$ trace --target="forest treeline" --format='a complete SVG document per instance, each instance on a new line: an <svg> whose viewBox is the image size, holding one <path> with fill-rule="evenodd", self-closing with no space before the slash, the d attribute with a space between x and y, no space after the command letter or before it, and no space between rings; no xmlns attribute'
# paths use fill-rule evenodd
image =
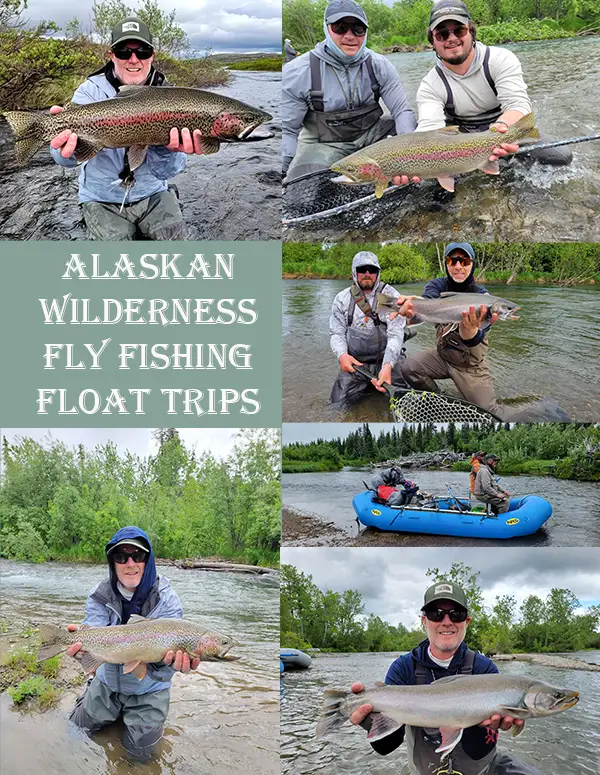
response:
<svg viewBox="0 0 600 775"><path fill-rule="evenodd" d="M118 529L127 525L138 525L150 535L156 556L167 558L214 556L263 565L277 565L279 556L280 530L280 432L272 430L243 430L238 432L232 452L223 461L207 453L199 458L182 443L175 430L159 430L159 451L145 458L128 452L120 453L112 441L89 450L81 444L73 450L51 437L42 444L30 438L22 438L11 444L4 436L2 450L3 474L0 484L0 556L39 562L49 560L85 560L104 561L104 545Z"/></svg>
<svg viewBox="0 0 600 775"><path fill-rule="evenodd" d="M569 589L557 587L550 590L544 598L531 594L518 606L516 598L510 594L497 595L491 607L484 605L483 591L478 580L480 572L462 563L454 563L446 574L436 568L429 568L426 572L430 584L447 578L465 589L471 618L465 640L468 646L485 653L535 652L566 652L600 647L600 606L594 605L583 609L575 594ZM361 594L355 590L340 592L319 589L310 576L291 565L283 565L281 572L281 647L316 648L328 651L351 652L398 652L411 650L426 636L421 627L410 630L402 624L394 625L371 613L367 617Z"/></svg>
<svg viewBox="0 0 600 775"><path fill-rule="evenodd" d="M413 453L446 450L471 454L481 449L500 456L499 473L548 473L558 478L582 481L600 481L600 425L560 424L478 424L474 425L450 423L446 426L431 424L393 426L375 436L367 423L343 437L330 440L319 439L305 443L298 442L284 445L282 452L282 468L284 473L339 470L345 465L365 465L409 456ZM455 463L455 470L470 470L469 463Z"/></svg>
<svg viewBox="0 0 600 775"><path fill-rule="evenodd" d="M498 243L473 243L476 257L476 279L481 282L493 283L573 285L583 283L600 283L600 243L513 243L509 245ZM401 243L379 244L338 243L331 245L304 243L283 243L283 277L301 277L325 279L346 279L351 277L352 258L359 250L369 250L379 257L382 269L381 277L384 282L396 284L427 281L437 276L444 275L443 256L444 245L435 243L409 246Z"/></svg>
<svg viewBox="0 0 600 775"><path fill-rule="evenodd" d="M477 38L489 45L520 41L552 39L597 32L600 27L600 9L597 0L466 0L473 21L477 24ZM421 49L427 45L426 33L432 4L431 0L397 0L392 6L380 0L360 0L369 21L368 45L371 49L379 51L395 47ZM323 21L327 0L283 0L283 38L290 38L295 47L303 53L324 38Z"/></svg>

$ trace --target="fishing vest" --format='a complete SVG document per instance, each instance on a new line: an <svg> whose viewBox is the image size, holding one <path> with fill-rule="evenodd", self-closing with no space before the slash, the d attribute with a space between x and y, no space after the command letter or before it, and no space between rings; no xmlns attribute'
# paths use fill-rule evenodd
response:
<svg viewBox="0 0 600 775"><path fill-rule="evenodd" d="M406 725L405 737L409 762L409 768L412 775L487 775L497 754L495 746L486 756L478 760L471 759L464 751L460 742L444 762L440 764L440 755L434 752L442 740L438 730L426 729ZM463 663L457 674L462 675L469 675L473 674L476 652L468 648ZM418 661L415 665L415 685L426 685L428 669Z"/></svg>
<svg viewBox="0 0 600 775"><path fill-rule="evenodd" d="M503 111L499 102L495 107L476 116L470 117L462 117L457 115L455 111L454 99L449 80L441 66L436 65L436 71L445 86L447 96L444 108L446 116L446 125L455 125L459 127L462 132L477 132L487 130L491 124L498 120ZM497 90L489 68L490 48L486 46L482 67L486 80L497 99Z"/></svg>
<svg viewBox="0 0 600 775"><path fill-rule="evenodd" d="M377 295L383 292L385 284L379 281L374 289L372 302L368 301L363 293L354 282L350 289L351 297L347 315L347 331L346 336L348 349L348 353L360 361L381 364L387 344L387 325L379 316L375 309L377 302ZM374 323L374 327L366 329L352 328L354 313L356 305Z"/></svg>
<svg viewBox="0 0 600 775"><path fill-rule="evenodd" d="M321 60L311 51L309 57L310 64L311 86L310 97L311 109L307 112L304 123L305 127L318 138L319 142L327 143L351 141L355 140L376 124L383 114L383 110L379 103L381 90L374 71L370 54L361 62L359 76L364 65L369 76L374 99L374 103L356 107L346 98L347 108L343 110L325 111L323 97L323 89L321 69Z"/></svg>

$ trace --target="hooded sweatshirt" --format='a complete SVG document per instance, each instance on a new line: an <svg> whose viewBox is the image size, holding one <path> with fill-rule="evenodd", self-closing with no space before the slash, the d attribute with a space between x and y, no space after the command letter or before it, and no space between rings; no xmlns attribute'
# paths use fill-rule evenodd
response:
<svg viewBox="0 0 600 775"><path fill-rule="evenodd" d="M473 262L471 271L469 277L462 283L458 283L452 279L447 269L446 277L435 278L427 283L423 292L421 295L425 298L439 298L441 294L446 292L459 293L479 293L484 294L490 292L484 287L477 284L474 280L475 262ZM471 339L463 343L470 347L474 347L484 341L486 335L490 328L489 324L478 330L477 334ZM458 328L458 324L454 324L454 327ZM445 331L447 326L442 326Z"/></svg>
<svg viewBox="0 0 600 775"><path fill-rule="evenodd" d="M383 56L364 48L357 60L347 65L340 61L328 47L326 41L321 41L312 51L321 61L321 71L324 108L325 112L342 110L374 103L373 91L367 70L363 63L367 56L371 56L375 75L381 88L380 97L395 121L397 135L414 131L416 124L415 116L410 106L397 72L391 63ZM310 93L311 87L310 51L288 63L282 73L282 106L283 126L282 155L290 158L295 155L298 136L307 113L311 108ZM353 98L350 106L349 99Z"/></svg>
<svg viewBox="0 0 600 775"><path fill-rule="evenodd" d="M181 618L183 614L179 598L172 588L169 579L157 574L154 556L150 540L144 531L134 526L119 529L106 545L107 551L118 542L127 539L139 539L149 547L149 554L142 578L131 600L127 601L119 591L113 562L109 562L109 578L99 583L91 592L86 602L84 624L90 627L101 627L125 624L133 612L151 619L164 618ZM114 692L139 695L163 690L170 687L171 679L175 671L169 666L162 663L147 664L147 675L140 681L132 673L124 674L122 664L105 663L96 670L96 676Z"/></svg>
<svg viewBox="0 0 600 775"><path fill-rule="evenodd" d="M330 320L330 346L337 359L343 354L348 353L347 333L348 329L348 313L350 305L353 301L349 287L337 294L334 300ZM393 321L389 321L387 313L383 312L378 315L386 324L387 344L382 363L394 366L401 356L406 322L404 317L398 315ZM365 315L358 305L354 306L351 328L367 330L375 329L375 324L372 318ZM357 284L356 268L367 263L380 268L379 259L372 253L366 263L363 251L354 257L352 265L352 276L355 284ZM372 291L363 293L373 309L376 307L376 296L379 279L379 275ZM381 292L397 298L400 294L392 286L385 284Z"/></svg>

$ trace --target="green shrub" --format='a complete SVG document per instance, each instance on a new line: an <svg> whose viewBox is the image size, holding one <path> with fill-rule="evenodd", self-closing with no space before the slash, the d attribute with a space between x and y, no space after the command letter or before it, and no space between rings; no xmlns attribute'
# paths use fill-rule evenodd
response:
<svg viewBox="0 0 600 775"><path fill-rule="evenodd" d="M32 676L19 683L16 687L12 687L8 689L8 693L15 704L20 704L27 700L38 697L41 707L48 707L56 701L57 697L57 692L47 679L42 676Z"/></svg>

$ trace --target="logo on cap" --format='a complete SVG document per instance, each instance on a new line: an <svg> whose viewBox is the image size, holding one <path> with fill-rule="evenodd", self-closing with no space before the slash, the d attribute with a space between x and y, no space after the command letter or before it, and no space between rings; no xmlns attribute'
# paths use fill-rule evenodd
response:
<svg viewBox="0 0 600 775"><path fill-rule="evenodd" d="M130 21L132 22L127 22L122 24L122 32L127 32L132 31L139 32L140 30L139 24L136 22Z"/></svg>
<svg viewBox="0 0 600 775"><path fill-rule="evenodd" d="M436 586L433 594L448 593L452 593L453 589L452 585L445 584L441 584L437 586Z"/></svg>

